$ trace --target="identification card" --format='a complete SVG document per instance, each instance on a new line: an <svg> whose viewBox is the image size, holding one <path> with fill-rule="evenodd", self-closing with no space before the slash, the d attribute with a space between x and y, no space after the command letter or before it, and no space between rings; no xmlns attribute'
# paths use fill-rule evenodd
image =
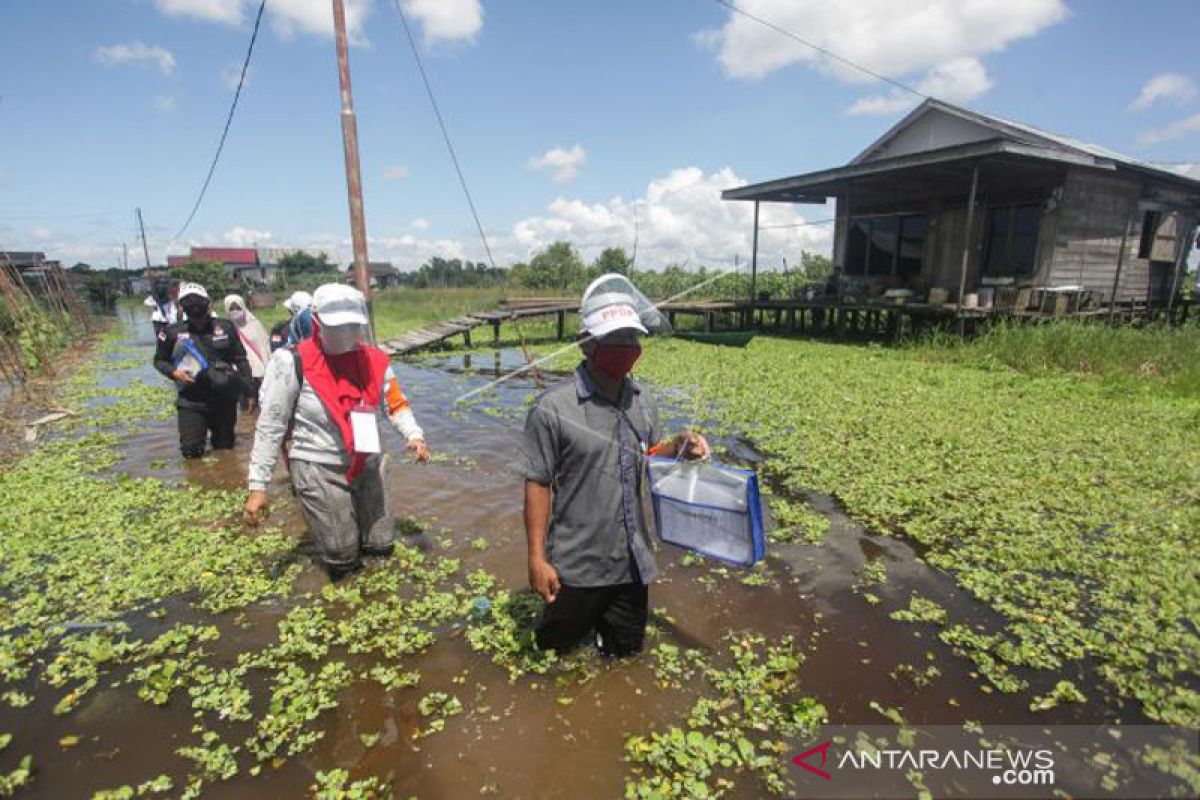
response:
<svg viewBox="0 0 1200 800"><path fill-rule="evenodd" d="M376 410L364 406L351 411L350 418L354 443L354 449L356 453L368 454L381 452L381 446Z"/></svg>

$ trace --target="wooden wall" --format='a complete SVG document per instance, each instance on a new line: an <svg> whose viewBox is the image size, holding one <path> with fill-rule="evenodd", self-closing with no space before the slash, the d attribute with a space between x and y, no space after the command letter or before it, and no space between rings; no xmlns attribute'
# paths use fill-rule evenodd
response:
<svg viewBox="0 0 1200 800"><path fill-rule="evenodd" d="M1043 262L1036 279L1037 284L1053 286L1083 285L1105 300L1110 295L1120 252L1122 237L1130 220L1134 220L1133 232L1126 244L1126 256L1118 299L1146 299L1149 270L1147 261L1136 259L1140 224L1138 202L1142 192L1141 179L1127 175L1073 167L1068 170L1062 196L1056 210L1057 218L1048 260Z"/></svg>

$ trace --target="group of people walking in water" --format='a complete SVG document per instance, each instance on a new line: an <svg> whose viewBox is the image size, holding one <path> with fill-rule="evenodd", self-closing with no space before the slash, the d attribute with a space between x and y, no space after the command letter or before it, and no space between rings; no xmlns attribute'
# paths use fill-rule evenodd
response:
<svg viewBox="0 0 1200 800"><path fill-rule="evenodd" d="M395 534L389 508L379 423L392 425L417 463L429 461L430 448L387 355L372 344L366 300L358 290L343 284L323 284L311 294L296 292L283 304L290 315L268 331L237 293L223 297L226 318L215 315L206 288L186 281L173 288L160 287L147 301L158 340L153 365L175 384L180 447L184 458L202 457L210 443L213 450L233 448L238 409L257 414L244 509L245 522L255 526L265 517L273 472L282 454L289 472L291 488L332 579L357 571L365 558L390 554ZM529 413L514 469L523 477L530 586L547 602L535 632L539 646L565 651L592 634L601 653L623 656L640 650L647 620L648 586L657 573L642 496L646 479L645 458L652 455L706 459L710 449L704 437L690 431L662 440L655 403L628 375L641 353L639 337L647 332L636 289L621 275L600 277L583 296L578 343L584 359L571 377L540 395Z"/></svg>

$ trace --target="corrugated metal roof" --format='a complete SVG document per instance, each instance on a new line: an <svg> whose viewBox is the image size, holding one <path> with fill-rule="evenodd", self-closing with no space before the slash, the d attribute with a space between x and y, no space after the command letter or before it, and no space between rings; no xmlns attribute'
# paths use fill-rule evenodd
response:
<svg viewBox="0 0 1200 800"><path fill-rule="evenodd" d="M191 252L191 261L212 261L225 263L246 264L257 264L257 251L253 248L192 247Z"/></svg>
<svg viewBox="0 0 1200 800"><path fill-rule="evenodd" d="M850 164L860 164L869 155L925 114L932 110L937 110L963 118L996 131L999 135L1044 146L1056 147L1081 153L1131 168L1152 173L1173 180L1181 180L1200 189L1200 180L1176 170L1134 158L1105 147L1039 128L1035 126L968 109L934 98L928 98L853 159Z"/></svg>

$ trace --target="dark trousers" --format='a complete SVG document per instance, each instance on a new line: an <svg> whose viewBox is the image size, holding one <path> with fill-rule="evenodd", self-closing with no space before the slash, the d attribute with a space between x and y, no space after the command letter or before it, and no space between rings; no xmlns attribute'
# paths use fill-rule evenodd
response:
<svg viewBox="0 0 1200 800"><path fill-rule="evenodd" d="M597 646L602 654L610 656L626 656L639 652L642 648L648 616L648 586L639 582L600 587L573 587L563 584L554 602L546 605L535 628L536 641L540 648L563 652L572 648L594 629L598 635Z"/></svg>
<svg viewBox="0 0 1200 800"><path fill-rule="evenodd" d="M215 399L206 404L177 405L178 424L181 451L184 458L198 458L203 456L210 433L213 449L229 449L234 446L235 436L234 430L237 418L237 400L227 401Z"/></svg>

